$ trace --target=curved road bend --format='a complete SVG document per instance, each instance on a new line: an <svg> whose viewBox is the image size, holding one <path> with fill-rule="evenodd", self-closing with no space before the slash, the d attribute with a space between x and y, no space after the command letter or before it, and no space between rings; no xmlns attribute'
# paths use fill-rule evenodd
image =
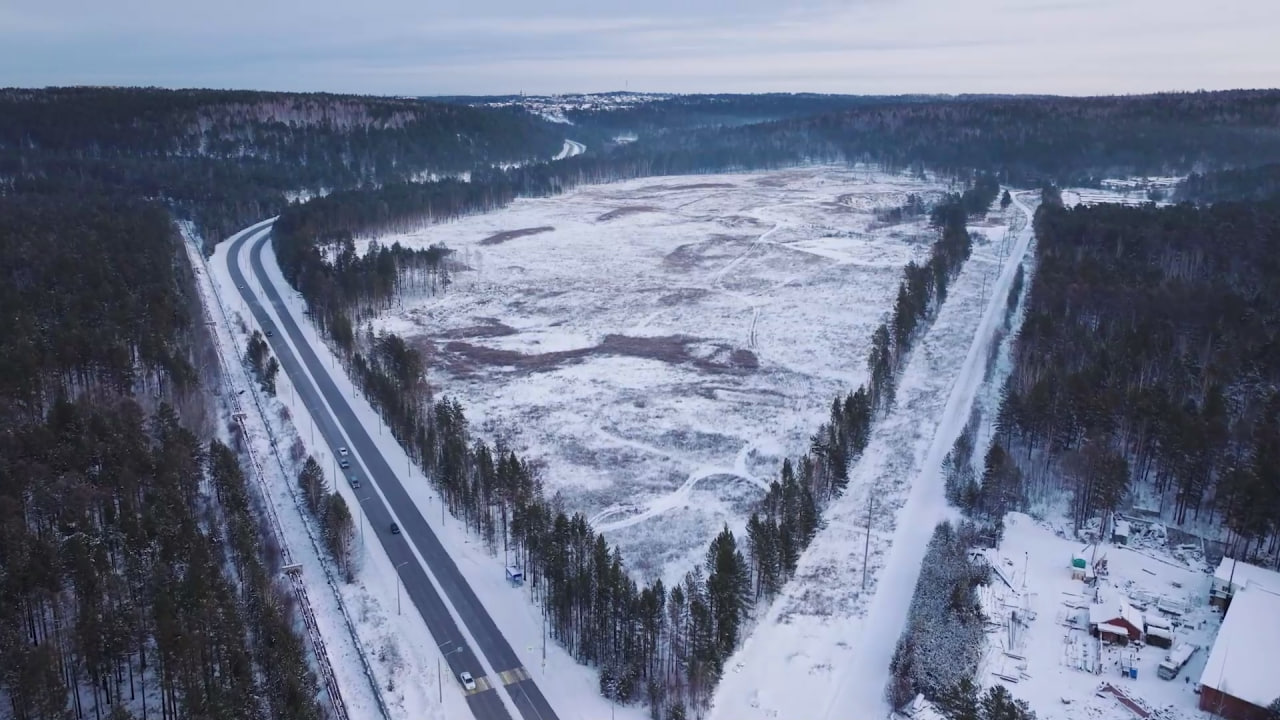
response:
<svg viewBox="0 0 1280 720"><path fill-rule="evenodd" d="M297 326L297 322L263 270L262 251L270 235L270 226L254 232L247 232L232 241L227 258L229 272L248 308L264 331L277 331L267 340L332 451L346 444L338 430L340 424L350 441L352 453L360 458L368 474L355 462L344 474L375 484L396 509L403 534L393 535L388 531L393 518L379 494L371 491L355 493L371 528L400 576L406 595L418 609L436 643L442 646L452 677L469 670L476 678L477 690L466 693L468 705L477 720L512 720L494 685L501 682L524 720L558 720L557 716L414 503L362 424ZM477 658L408 543L416 547L498 677L485 677ZM239 256L246 242L251 242L250 265L282 324L278 326L265 311L240 269ZM297 349L297 356L278 333L286 331ZM311 372L311 378L302 370L303 364Z"/></svg>

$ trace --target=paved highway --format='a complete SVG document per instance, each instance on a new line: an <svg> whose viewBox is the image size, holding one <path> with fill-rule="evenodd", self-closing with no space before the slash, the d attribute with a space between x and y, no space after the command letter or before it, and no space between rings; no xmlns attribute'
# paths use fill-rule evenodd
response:
<svg viewBox="0 0 1280 720"><path fill-rule="evenodd" d="M338 430L339 424L348 436L350 453L359 460L343 473L361 479L363 488L354 491L370 527L365 530L382 543L393 566L397 567L406 595L418 609L435 641L441 646L455 683L460 672L470 671L477 681L477 689L467 693L467 701L476 720L512 720L495 686L504 684L513 704L524 720L558 720L557 716L422 515L371 438L298 327L297 322L263 269L262 251L270 236L270 225L234 239L227 255L228 270L247 306L263 330L273 332L266 339L333 452L347 444ZM488 677L410 546L418 550L497 677ZM282 324L277 325L268 314L240 269L239 258L247 242L251 269ZM395 508L402 534L390 534L392 517L382 498L370 486L372 482ZM284 333L298 350L297 355L285 341ZM344 478L334 478L334 482L349 482Z"/></svg>

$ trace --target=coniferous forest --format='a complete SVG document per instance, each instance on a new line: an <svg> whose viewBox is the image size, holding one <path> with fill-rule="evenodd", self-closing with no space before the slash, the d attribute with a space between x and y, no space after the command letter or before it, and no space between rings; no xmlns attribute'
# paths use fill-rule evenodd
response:
<svg viewBox="0 0 1280 720"><path fill-rule="evenodd" d="M279 213L293 197L467 171L499 162L525 162L549 157L559 150L563 137L546 122L519 111L485 110L436 102L336 95L141 88L56 88L42 90L0 89L0 192L24 196L102 196L115 199L159 198L179 216L194 221L201 236L213 243L252 223Z"/></svg>
<svg viewBox="0 0 1280 720"><path fill-rule="evenodd" d="M1226 527L1225 541L1238 553L1274 552L1280 527L1280 477L1277 473L1280 431L1280 264L1280 201L1229 201L1206 206L1130 207L1107 205L1069 209L1046 202L1037 213L1038 266L999 421L997 438L983 483L1002 478L1019 508L1045 502L1064 492L1077 525L1094 516L1134 506L1155 510L1173 522ZM1000 473L991 468L1010 465L1013 471Z"/></svg>
<svg viewBox="0 0 1280 720"><path fill-rule="evenodd" d="M0 344L4 379L0 394L0 629L0 687L6 698L6 715L17 718L153 717L320 718L316 687L301 640L294 634L291 602L277 585L272 542L249 495L235 454L215 439L211 388L218 372L190 275L170 217L159 205L116 205L93 200L0 198L0 249L4 270L0 285L7 322Z"/></svg>
<svg viewBox="0 0 1280 720"><path fill-rule="evenodd" d="M0 431L0 716L20 719L151 718L322 718L325 714L289 591L280 583L279 547L241 469L243 438L217 421L218 362L175 220L190 220L209 243L285 207L288 195L404 178L418 172L463 172L475 163L549 156L561 143L542 123L522 115L427 103L312 95L78 88L0 91ZM255 343L244 358L270 390L276 362ZM341 532L326 532L336 555L343 553ZM324 514L337 519L345 505Z"/></svg>

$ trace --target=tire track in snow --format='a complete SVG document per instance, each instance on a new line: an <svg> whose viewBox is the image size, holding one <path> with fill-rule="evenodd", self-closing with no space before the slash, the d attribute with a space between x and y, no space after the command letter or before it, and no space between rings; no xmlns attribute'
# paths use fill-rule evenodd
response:
<svg viewBox="0 0 1280 720"><path fill-rule="evenodd" d="M636 505L615 504L590 517L590 523L597 531L606 532L630 527L658 516L673 509L688 507L697 483L712 477L724 476L735 477L748 482L764 491L768 491L769 483L750 474L746 467L746 461L751 450L756 446L748 441L737 453L733 467L705 465L690 473L680 487L665 495L648 502L641 512L610 522L610 517L635 509Z"/></svg>

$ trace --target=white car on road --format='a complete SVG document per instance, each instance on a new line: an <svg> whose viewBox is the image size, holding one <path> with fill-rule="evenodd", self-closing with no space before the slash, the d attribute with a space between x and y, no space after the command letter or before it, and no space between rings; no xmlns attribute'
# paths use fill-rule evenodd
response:
<svg viewBox="0 0 1280 720"><path fill-rule="evenodd" d="M460 679L464 687L468 691L474 691L476 688L476 683L470 672L464 671L460 673Z"/></svg>

